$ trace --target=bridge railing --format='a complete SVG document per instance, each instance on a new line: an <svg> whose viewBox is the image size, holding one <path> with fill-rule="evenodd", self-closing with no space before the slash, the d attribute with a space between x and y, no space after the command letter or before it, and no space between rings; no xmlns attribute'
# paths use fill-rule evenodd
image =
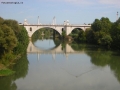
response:
<svg viewBox="0 0 120 90"><path fill-rule="evenodd" d="M18 25L30 26L85 26L83 27L87 26L90 27L92 25L83 25L85 24L81 25L83 24L77 25L79 24L72 24L68 25L60 24L53 25L49 24L38 24L40 25L36 24L31 24L23 25L25 24L20 24Z"/></svg>

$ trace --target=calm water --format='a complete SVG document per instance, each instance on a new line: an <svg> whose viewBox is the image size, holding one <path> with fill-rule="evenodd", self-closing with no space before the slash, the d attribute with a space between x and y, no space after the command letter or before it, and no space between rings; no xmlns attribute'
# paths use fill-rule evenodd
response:
<svg viewBox="0 0 120 90"><path fill-rule="evenodd" d="M46 40L37 40L37 41L33 43L29 42L31 43L28 46L27 54L22 57L13 68L16 73L15 75L7 77L4 77L0 78L0 90L120 90L120 55L119 53L103 50L89 45L79 44L70 44L70 45L62 43L63 44L57 45L56 46L55 41L54 41L50 39Z"/></svg>

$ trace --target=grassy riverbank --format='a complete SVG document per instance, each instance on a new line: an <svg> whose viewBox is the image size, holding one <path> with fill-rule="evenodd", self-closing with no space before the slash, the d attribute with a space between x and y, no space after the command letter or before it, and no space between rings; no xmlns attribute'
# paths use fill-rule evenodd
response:
<svg viewBox="0 0 120 90"><path fill-rule="evenodd" d="M6 76L14 74L15 72L7 68L5 65L1 64L0 65L0 76Z"/></svg>
<svg viewBox="0 0 120 90"><path fill-rule="evenodd" d="M7 76L11 75L15 73L16 72L9 68L12 67L13 67L18 59L22 56L21 55L17 55L16 59L15 57L10 60L5 60L4 61L5 57L1 60L0 65L0 76Z"/></svg>

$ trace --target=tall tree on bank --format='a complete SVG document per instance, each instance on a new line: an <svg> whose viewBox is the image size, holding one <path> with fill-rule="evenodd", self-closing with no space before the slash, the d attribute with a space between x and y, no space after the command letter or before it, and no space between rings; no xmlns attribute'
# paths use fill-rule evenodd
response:
<svg viewBox="0 0 120 90"><path fill-rule="evenodd" d="M102 17L99 21L99 19L95 19L95 20L92 25L92 29L94 32L94 39L92 40L95 40L95 44L101 45L105 46L110 47L112 42L112 39L110 35L110 32L112 24L108 18L106 18Z"/></svg>
<svg viewBox="0 0 120 90"><path fill-rule="evenodd" d="M115 48L120 50L120 17L112 26L111 33L110 31L111 35L112 39L113 39L112 48Z"/></svg>
<svg viewBox="0 0 120 90"><path fill-rule="evenodd" d="M6 25L5 24L1 26L0 31L0 47L2 54L4 52L8 52L12 51L15 46L16 48L17 43L17 39L12 29Z"/></svg>

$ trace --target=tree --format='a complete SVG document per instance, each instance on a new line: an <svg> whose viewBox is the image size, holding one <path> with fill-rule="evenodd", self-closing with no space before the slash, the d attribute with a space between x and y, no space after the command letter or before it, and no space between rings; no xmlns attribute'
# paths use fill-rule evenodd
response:
<svg viewBox="0 0 120 90"><path fill-rule="evenodd" d="M14 48L14 53L17 54L21 53L21 54L25 52L26 52L27 47L29 42L28 34L24 27L22 26L19 28L21 29L18 35L18 40L17 47Z"/></svg>
<svg viewBox="0 0 120 90"><path fill-rule="evenodd" d="M93 26L91 26L93 31L95 32L100 31L102 27L101 26L101 21L99 19L95 19L95 20L92 25Z"/></svg>
<svg viewBox="0 0 120 90"><path fill-rule="evenodd" d="M9 52L13 50L13 49L17 44L17 39L12 29L6 25L5 24L1 26L0 34L1 32L0 41L0 49L1 47L3 52L4 51Z"/></svg>
<svg viewBox="0 0 120 90"><path fill-rule="evenodd" d="M18 38L18 35L20 31L20 27L17 21L16 20L12 20L11 19L7 20L4 20L3 24L5 24L10 27L11 27L11 28L14 32L17 38Z"/></svg>
<svg viewBox="0 0 120 90"><path fill-rule="evenodd" d="M86 41L85 32L82 30L81 29L78 35L78 41L81 42L85 42Z"/></svg>
<svg viewBox="0 0 120 90"><path fill-rule="evenodd" d="M95 20L92 25L93 35L94 33L93 37L94 35L95 44L103 45L109 47L111 46L112 40L111 35L110 37L110 32L112 25L112 24L108 18L106 18L102 17L100 20L96 19Z"/></svg>
<svg viewBox="0 0 120 90"><path fill-rule="evenodd" d="M94 35L94 31L90 28L88 30L87 28L85 32L86 38L87 43L95 43Z"/></svg>
<svg viewBox="0 0 120 90"><path fill-rule="evenodd" d="M4 20L1 16L0 19L0 26L4 21Z"/></svg>
<svg viewBox="0 0 120 90"><path fill-rule="evenodd" d="M120 24L117 22L115 22L112 27L111 32L111 36L113 40L112 44L112 48L115 48L120 50Z"/></svg>

